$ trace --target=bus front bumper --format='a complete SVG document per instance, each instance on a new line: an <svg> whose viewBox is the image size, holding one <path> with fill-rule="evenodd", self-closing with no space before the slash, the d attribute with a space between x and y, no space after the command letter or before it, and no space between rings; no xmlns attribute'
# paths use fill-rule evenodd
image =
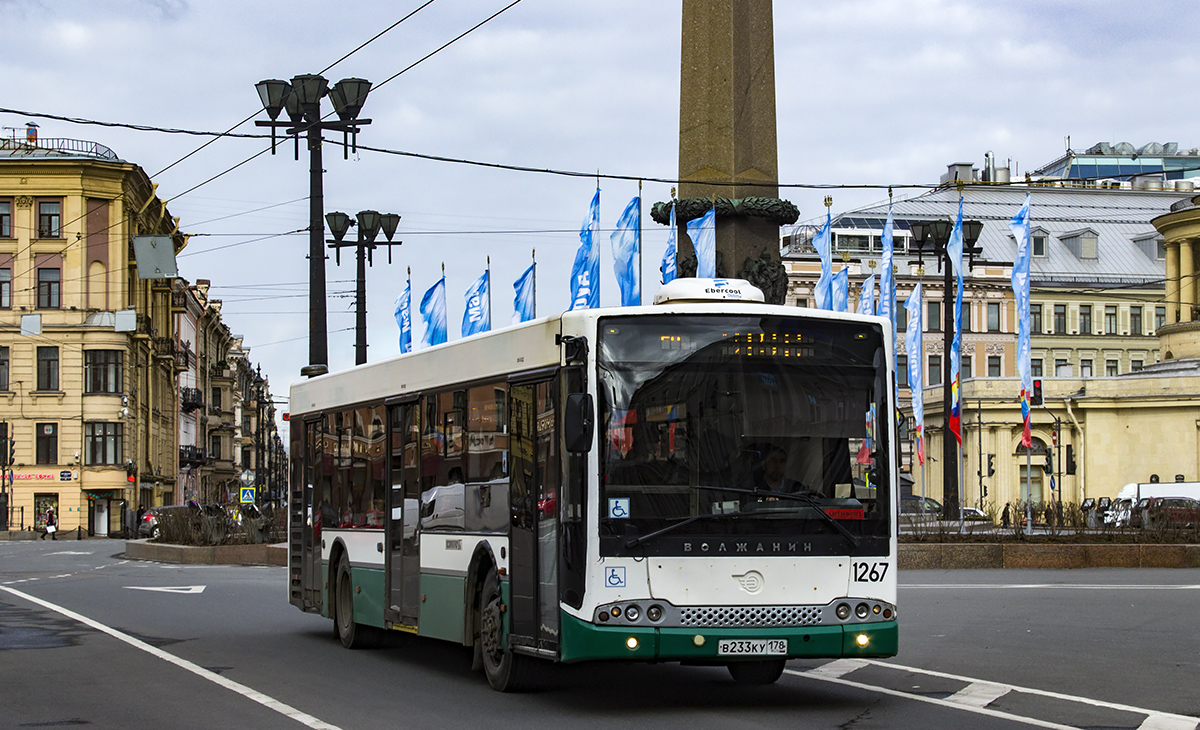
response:
<svg viewBox="0 0 1200 730"><path fill-rule="evenodd" d="M682 661L721 664L745 659L790 658L887 657L896 655L898 648L897 621L846 625L769 628L664 628L624 626L598 626L565 613L561 615L560 661L567 662L607 659L622 659L642 661ZM762 641L760 640L787 640L787 654L771 656L757 655L723 655L718 652L722 640Z"/></svg>

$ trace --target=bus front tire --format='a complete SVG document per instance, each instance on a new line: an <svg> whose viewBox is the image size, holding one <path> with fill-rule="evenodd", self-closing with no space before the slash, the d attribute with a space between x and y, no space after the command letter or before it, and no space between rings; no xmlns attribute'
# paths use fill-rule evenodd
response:
<svg viewBox="0 0 1200 730"><path fill-rule="evenodd" d="M499 577L493 569L485 576L479 596L479 608L476 616L477 626L476 632L483 669L490 686L499 692L516 692L528 689L531 659L505 650L504 642L502 600Z"/></svg>
<svg viewBox="0 0 1200 730"><path fill-rule="evenodd" d="M785 667L786 660L781 658L754 661L732 662L727 665L728 670L734 681L740 685L766 685L775 683L781 676Z"/></svg>
<svg viewBox="0 0 1200 730"><path fill-rule="evenodd" d="M379 644L380 629L356 623L354 619L353 594L353 585L348 558L343 554L338 564L334 589L334 617L335 631L343 646L349 649L373 648Z"/></svg>

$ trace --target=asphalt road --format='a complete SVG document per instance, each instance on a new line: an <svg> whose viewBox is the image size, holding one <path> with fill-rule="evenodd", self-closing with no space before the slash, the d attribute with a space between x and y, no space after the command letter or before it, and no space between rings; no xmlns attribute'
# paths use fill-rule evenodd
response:
<svg viewBox="0 0 1200 730"><path fill-rule="evenodd" d="M735 686L721 668L612 664L549 667L539 692L500 696L469 670L470 654L463 648L396 633L383 650L347 651L332 637L332 622L302 613L288 605L283 567L175 566L123 560L121 541L0 543L0 728L79 726L131 730L142 728L522 728L555 726L688 728L980 728L1053 727L1195 729L1200 723L1200 639L1197 632L1200 571L1117 570L1055 571L937 571L901 573L901 648L899 656L882 662L828 661L792 662L778 685L750 689Z"/></svg>

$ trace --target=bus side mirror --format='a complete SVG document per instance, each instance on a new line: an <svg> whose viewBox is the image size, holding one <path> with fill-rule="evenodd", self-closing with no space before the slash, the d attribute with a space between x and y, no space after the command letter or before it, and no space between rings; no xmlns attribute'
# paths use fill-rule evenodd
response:
<svg viewBox="0 0 1200 730"><path fill-rule="evenodd" d="M594 423L594 411L592 395L585 393L573 393L567 395L564 419L564 429L565 447L569 452L578 453L586 453L590 451L593 439Z"/></svg>

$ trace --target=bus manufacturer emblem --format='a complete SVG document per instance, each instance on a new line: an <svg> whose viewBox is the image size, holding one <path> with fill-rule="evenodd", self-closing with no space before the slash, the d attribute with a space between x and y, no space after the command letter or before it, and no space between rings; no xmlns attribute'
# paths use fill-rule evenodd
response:
<svg viewBox="0 0 1200 730"><path fill-rule="evenodd" d="M762 590L764 583L764 578L758 571L750 571L744 574L731 576L737 580L741 588L750 594L757 594Z"/></svg>

